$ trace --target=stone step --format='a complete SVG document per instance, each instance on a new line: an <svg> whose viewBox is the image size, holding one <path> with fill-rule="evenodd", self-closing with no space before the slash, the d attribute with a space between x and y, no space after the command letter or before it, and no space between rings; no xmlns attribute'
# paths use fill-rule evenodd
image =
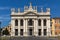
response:
<svg viewBox="0 0 60 40"><path fill-rule="evenodd" d="M59 40L57 38L53 38L41 37L11 37L6 39L7 40Z"/></svg>

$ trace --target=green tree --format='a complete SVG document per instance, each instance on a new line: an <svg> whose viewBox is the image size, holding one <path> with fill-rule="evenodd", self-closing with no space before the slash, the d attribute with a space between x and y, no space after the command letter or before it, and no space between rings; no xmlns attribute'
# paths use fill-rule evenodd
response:
<svg viewBox="0 0 60 40"><path fill-rule="evenodd" d="M3 35L9 35L9 30L8 32L7 28L3 31Z"/></svg>

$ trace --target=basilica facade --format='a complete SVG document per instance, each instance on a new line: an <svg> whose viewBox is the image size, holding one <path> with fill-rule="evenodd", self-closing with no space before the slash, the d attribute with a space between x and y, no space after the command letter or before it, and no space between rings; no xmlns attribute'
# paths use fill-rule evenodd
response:
<svg viewBox="0 0 60 40"><path fill-rule="evenodd" d="M15 8L12 8L11 11L11 36L51 36L51 32L50 23L50 8L46 8L47 11L45 12L44 13L42 8L41 7L41 12L38 12L37 9L37 5L36 7L31 5L31 2L29 8L28 6L24 6L24 12L20 12L20 8L18 8L18 12L15 12Z"/></svg>

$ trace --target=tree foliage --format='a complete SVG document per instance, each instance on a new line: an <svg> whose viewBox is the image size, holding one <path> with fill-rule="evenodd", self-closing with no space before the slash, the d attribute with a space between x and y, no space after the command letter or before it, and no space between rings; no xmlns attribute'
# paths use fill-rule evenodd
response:
<svg viewBox="0 0 60 40"><path fill-rule="evenodd" d="M3 35L9 35L9 30L8 32L7 28L3 31Z"/></svg>

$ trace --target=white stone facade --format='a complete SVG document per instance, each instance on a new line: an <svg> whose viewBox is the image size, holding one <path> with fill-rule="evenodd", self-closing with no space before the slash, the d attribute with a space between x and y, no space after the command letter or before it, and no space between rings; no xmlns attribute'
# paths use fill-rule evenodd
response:
<svg viewBox="0 0 60 40"><path fill-rule="evenodd" d="M41 12L39 12L39 13L37 12L37 7L35 7L34 9L32 7L31 2L29 8L28 7L24 7L24 12L23 12L21 14L20 9L18 9L18 13L16 13L14 8L11 10L12 12L11 12L11 36L16 36L15 34L15 29L19 30L17 31L18 33L17 33L17 36L50 36L51 35L51 29L50 29L50 8L47 8L47 11L46 12L43 12L42 8L41 8ZM27 25L30 23L28 21L31 19L32 19L32 26ZM16 19L18 20L18 26L15 26L15 21ZM23 19L23 26L20 25L20 22L22 22L20 20ZM40 19L41 21L40 22L41 22L41 25L40 26L38 25L38 21ZM46 20L46 26L44 26L44 21L43 21L44 19ZM21 31L20 29L23 29L23 34L22 35L20 33ZM38 31L40 29L40 32ZM45 29L45 32L44 32L44 29ZM29 31L29 29L31 30ZM41 33L39 34L39 33ZM30 33L30 34L29 33ZM32 33L32 34L31 33ZM46 34L45 34L46 33Z"/></svg>

